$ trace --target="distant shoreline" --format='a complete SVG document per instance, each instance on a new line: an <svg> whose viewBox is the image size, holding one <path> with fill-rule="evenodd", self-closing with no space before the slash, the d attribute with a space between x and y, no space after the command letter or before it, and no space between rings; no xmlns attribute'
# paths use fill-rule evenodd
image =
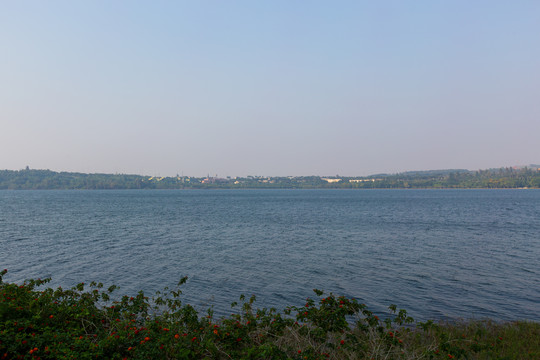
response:
<svg viewBox="0 0 540 360"><path fill-rule="evenodd" d="M0 190L117 190L174 189L178 190L185 189L521 189L540 189L540 167L533 167L492 169L475 171L463 170L437 170L409 172L389 175L383 174L361 177L330 176L332 177L311 176L266 177L260 176L234 177L221 178L215 177L191 177L187 176L163 177L117 174L90 174L27 169L21 170L0 170Z"/></svg>
<svg viewBox="0 0 540 360"><path fill-rule="evenodd" d="M118 188L114 189L76 189L72 188L38 189L0 189L0 191L9 192L20 192L43 191L49 192L60 191L68 191L72 192L85 191L102 191L106 192L113 191L182 191L205 191L209 190L230 191L232 190L237 191L243 191L260 190L264 191L281 190L330 190L343 191L347 190L358 191L373 191L377 190L394 191L400 190L411 191L421 191L432 190L436 191L441 190L445 191L452 190L461 190L465 191L476 190L494 191L503 190L540 190L540 188L255 188L257 187L249 188L231 188L209 187L207 188L160 188L154 189L150 188L142 189Z"/></svg>

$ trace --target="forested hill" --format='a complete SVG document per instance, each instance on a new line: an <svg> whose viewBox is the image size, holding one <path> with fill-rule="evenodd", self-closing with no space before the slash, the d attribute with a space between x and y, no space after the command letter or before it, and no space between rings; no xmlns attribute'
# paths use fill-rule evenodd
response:
<svg viewBox="0 0 540 360"><path fill-rule="evenodd" d="M183 176L169 177L159 177L118 174L91 174L28 169L16 171L10 170L0 170L0 190L57 189L197 189L220 188L351 188L377 189L400 188L540 188L540 166L534 165L525 167L519 168L505 168L473 171L465 170L444 170L418 171L395 174L381 174L365 177L342 177L338 176L324 177L317 176L283 177L267 177L255 176L228 178L209 177L205 178L199 178Z"/></svg>

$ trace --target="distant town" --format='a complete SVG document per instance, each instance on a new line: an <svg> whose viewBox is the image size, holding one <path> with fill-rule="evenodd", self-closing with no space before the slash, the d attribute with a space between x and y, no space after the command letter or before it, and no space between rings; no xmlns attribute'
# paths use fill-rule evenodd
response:
<svg viewBox="0 0 540 360"><path fill-rule="evenodd" d="M264 188L287 189L396 189L433 188L437 189L452 188L540 188L540 165L528 165L474 171L461 169L415 171L393 174L380 174L362 177L332 176L300 176L270 177L262 176L228 177L211 176L203 177L180 176L168 177L116 174L90 174L70 172L59 172L26 168L21 170L0 170L0 190L61 189L218 189L253 189Z"/></svg>

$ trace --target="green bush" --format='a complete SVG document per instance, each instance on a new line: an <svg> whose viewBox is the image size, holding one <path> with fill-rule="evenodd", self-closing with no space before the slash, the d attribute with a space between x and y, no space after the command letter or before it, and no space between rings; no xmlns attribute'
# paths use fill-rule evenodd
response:
<svg viewBox="0 0 540 360"><path fill-rule="evenodd" d="M6 270L0 272L0 359L443 359L540 359L540 325L533 322L499 323L480 321L446 324L437 324L431 321L411 325L414 321L405 310L397 310L395 305L390 306L390 315L384 321L355 300L314 290L318 300L307 299L304 306L287 308L281 313L274 309L254 308L255 296L248 299L240 296L240 304L233 302L232 307L237 310L232 316L215 319L210 308L205 316L200 314L192 307L181 303L179 289L159 291L151 300L140 291L135 297L115 296L115 285L105 289L102 283L80 284L68 290L45 288L50 279L27 280L22 285L3 282ZM183 277L177 285L181 285L188 279Z"/></svg>

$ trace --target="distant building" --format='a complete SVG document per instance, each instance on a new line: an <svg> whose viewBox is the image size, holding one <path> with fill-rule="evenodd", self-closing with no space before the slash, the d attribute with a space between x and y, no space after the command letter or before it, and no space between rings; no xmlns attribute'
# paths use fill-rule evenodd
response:
<svg viewBox="0 0 540 360"><path fill-rule="evenodd" d="M201 181L201 183L206 184L226 183L230 182L229 181L229 180L223 178L211 177L207 177Z"/></svg>
<svg viewBox="0 0 540 360"><path fill-rule="evenodd" d="M350 179L349 182L352 183L369 182L369 181L373 182L377 179Z"/></svg>
<svg viewBox="0 0 540 360"><path fill-rule="evenodd" d="M321 180L327 181L329 183L336 183L342 181L342 179L334 178L321 178Z"/></svg>

